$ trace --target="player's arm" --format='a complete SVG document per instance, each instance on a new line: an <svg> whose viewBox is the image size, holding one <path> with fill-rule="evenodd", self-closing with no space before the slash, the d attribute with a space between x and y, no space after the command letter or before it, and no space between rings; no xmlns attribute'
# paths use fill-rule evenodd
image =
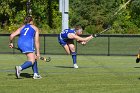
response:
<svg viewBox="0 0 140 93"><path fill-rule="evenodd" d="M68 38L73 39L77 40L75 41L87 42L93 38L93 36L91 35L85 38L83 38L73 33L69 33L68 36Z"/></svg>
<svg viewBox="0 0 140 93"><path fill-rule="evenodd" d="M35 41L36 53L37 57L40 57L40 48L39 35L39 29L36 27L34 27L36 32L35 35Z"/></svg>
<svg viewBox="0 0 140 93"><path fill-rule="evenodd" d="M15 36L19 35L21 30L23 27L23 26L19 28L14 32L10 35L9 40L9 47L12 48L13 48L13 40Z"/></svg>

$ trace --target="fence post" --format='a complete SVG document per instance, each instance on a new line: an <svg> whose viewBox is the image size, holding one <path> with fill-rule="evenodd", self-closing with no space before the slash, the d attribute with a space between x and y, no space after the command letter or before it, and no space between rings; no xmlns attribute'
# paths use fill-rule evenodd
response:
<svg viewBox="0 0 140 93"><path fill-rule="evenodd" d="M108 56L110 56L110 36L108 36Z"/></svg>
<svg viewBox="0 0 140 93"><path fill-rule="evenodd" d="M15 45L15 37L13 40L13 44ZM15 54L15 49L13 47L13 54Z"/></svg>
<svg viewBox="0 0 140 93"><path fill-rule="evenodd" d="M46 40L45 35L43 35L44 39L44 56L46 52L45 48L46 42L45 44Z"/></svg>

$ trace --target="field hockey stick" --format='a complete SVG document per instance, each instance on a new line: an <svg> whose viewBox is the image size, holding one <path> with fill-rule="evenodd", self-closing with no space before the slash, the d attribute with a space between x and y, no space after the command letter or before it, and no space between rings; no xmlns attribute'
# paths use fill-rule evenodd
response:
<svg viewBox="0 0 140 93"><path fill-rule="evenodd" d="M39 59L45 61L46 62L50 62L51 61L51 57L46 58L44 57L39 57Z"/></svg>
<svg viewBox="0 0 140 93"><path fill-rule="evenodd" d="M110 30L111 28L110 24L106 29L98 33L94 34L91 35L95 38L101 35L101 34L106 32Z"/></svg>
<svg viewBox="0 0 140 93"><path fill-rule="evenodd" d="M39 57L39 59L45 61L46 62L50 62L51 61L51 57L45 58L47 57L41 57L43 56ZM19 48L15 47L13 47L13 49L20 50Z"/></svg>
<svg viewBox="0 0 140 93"><path fill-rule="evenodd" d="M15 47L13 47L13 49L20 50L19 48Z"/></svg>
<svg viewBox="0 0 140 93"><path fill-rule="evenodd" d="M101 35L101 34L106 32L110 30L111 28L110 24L106 29L98 33L94 34L92 34L93 38L95 38ZM83 42L81 43L84 47L88 41L89 42L92 38L91 39L86 41L87 42Z"/></svg>

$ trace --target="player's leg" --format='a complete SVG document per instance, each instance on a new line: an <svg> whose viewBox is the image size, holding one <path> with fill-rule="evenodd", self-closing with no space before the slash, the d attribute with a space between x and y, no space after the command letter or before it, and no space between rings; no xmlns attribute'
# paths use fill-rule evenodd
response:
<svg viewBox="0 0 140 93"><path fill-rule="evenodd" d="M71 53L68 45L67 44L63 46L64 49L68 55Z"/></svg>
<svg viewBox="0 0 140 93"><path fill-rule="evenodd" d="M33 65L32 64L32 69L34 74L33 79L39 79L43 78L39 75L38 70L37 61L36 59Z"/></svg>
<svg viewBox="0 0 140 93"><path fill-rule="evenodd" d="M61 37L58 37L58 41L61 46L63 47L67 54L70 54L69 46L67 45L67 41L66 41L62 39L59 38Z"/></svg>
<svg viewBox="0 0 140 93"><path fill-rule="evenodd" d="M73 40L70 40L68 43L69 48L72 56L74 68L78 68L77 61L77 54L75 50L75 46Z"/></svg>
<svg viewBox="0 0 140 93"><path fill-rule="evenodd" d="M67 54L72 54L73 64L74 64L74 68L78 68L77 64L76 63L76 55L75 48L73 40L69 40L65 41L62 39L61 40L58 36L58 42L59 42L62 47L63 45L63 47Z"/></svg>
<svg viewBox="0 0 140 93"><path fill-rule="evenodd" d="M32 66L33 63L34 65L35 59L35 54L33 53L26 53L27 58L28 60L24 62L21 66L17 66L15 67L16 71L16 77L19 78L20 78L20 74L22 70L26 69Z"/></svg>
<svg viewBox="0 0 140 93"><path fill-rule="evenodd" d="M26 69L27 68L32 66L33 63L34 65L35 59L35 53L28 53L26 54L28 61L24 62L25 63L21 65L22 70Z"/></svg>

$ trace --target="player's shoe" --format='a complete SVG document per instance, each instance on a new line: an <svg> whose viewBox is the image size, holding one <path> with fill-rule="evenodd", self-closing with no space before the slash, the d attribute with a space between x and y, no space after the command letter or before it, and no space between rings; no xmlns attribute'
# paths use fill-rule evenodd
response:
<svg viewBox="0 0 140 93"><path fill-rule="evenodd" d="M136 63L139 63L140 59L140 55L138 54L136 59Z"/></svg>
<svg viewBox="0 0 140 93"><path fill-rule="evenodd" d="M15 74L18 80L20 77L20 72L21 74L20 66L15 66Z"/></svg>
<svg viewBox="0 0 140 93"><path fill-rule="evenodd" d="M78 68L78 65L76 64L74 64L74 68Z"/></svg>
<svg viewBox="0 0 140 93"><path fill-rule="evenodd" d="M136 61L136 63L139 63L140 59L140 58L137 58Z"/></svg>
<svg viewBox="0 0 140 93"><path fill-rule="evenodd" d="M34 74L33 79L41 79L42 77L40 75Z"/></svg>

